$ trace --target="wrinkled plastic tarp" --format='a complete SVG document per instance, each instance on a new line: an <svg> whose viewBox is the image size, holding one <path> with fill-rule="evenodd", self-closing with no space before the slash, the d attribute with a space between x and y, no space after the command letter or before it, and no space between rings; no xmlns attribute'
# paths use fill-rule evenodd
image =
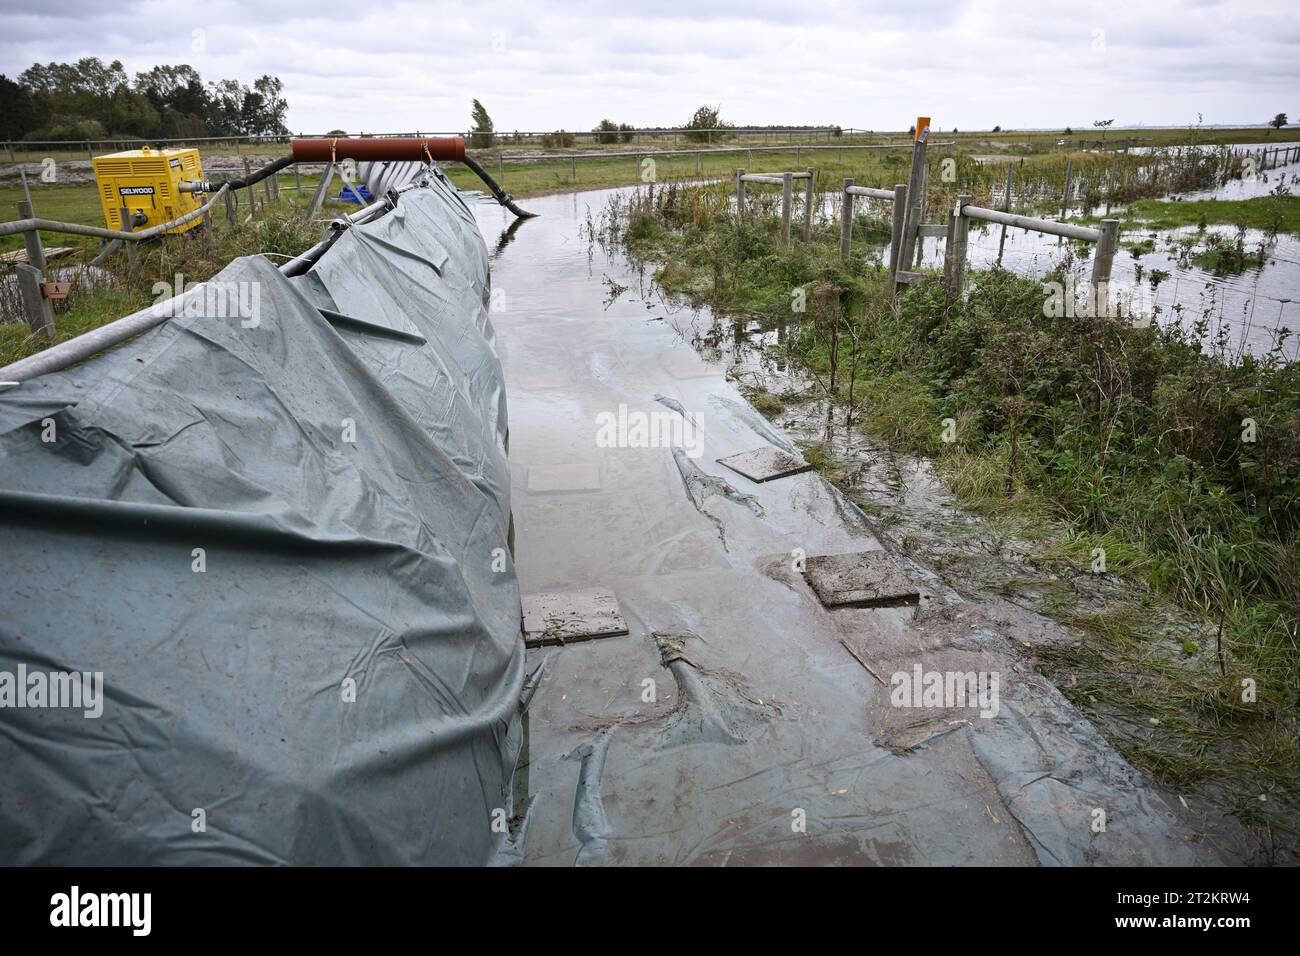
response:
<svg viewBox="0 0 1300 956"><path fill-rule="evenodd" d="M505 394L488 318L488 257L471 214L446 178L439 174L402 195L397 210L342 235L311 272L289 280L264 258L237 259L214 279L216 286L243 290L243 306L176 317L123 347L0 394L0 674L76 672L103 674L103 715L66 707L0 708L0 863L155 864L481 864L500 858L502 809L510 814L523 666L518 589L508 555L509 503ZM246 309L257 289L256 325Z"/></svg>

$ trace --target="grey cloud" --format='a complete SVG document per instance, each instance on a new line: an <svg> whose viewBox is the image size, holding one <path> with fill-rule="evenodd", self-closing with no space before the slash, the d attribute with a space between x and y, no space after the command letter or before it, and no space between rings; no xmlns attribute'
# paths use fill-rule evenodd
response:
<svg viewBox="0 0 1300 956"><path fill-rule="evenodd" d="M602 117L645 125L680 123L702 102L723 102L724 116L742 123L831 122L865 128L905 128L917 112L929 112L943 128L1077 125L1090 116L1121 116L1121 122L1178 123L1204 111L1207 122L1263 121L1293 100L1300 73L1293 51L1300 29L1289 3L1269 1L1108 3L1097 0L889 0L879 3L790 4L789 0L665 0L639 8L622 0L418 4L215 0L113 4L67 0L47 14L0 0L0 71L14 76L33 63L90 56L121 60L131 74L161 62L190 63L208 79L276 74L285 80L292 129L463 129L471 97L482 99L502 129L588 128ZM151 37L137 29L140 16L164 17L165 29ZM204 30L206 52L192 52L192 30ZM1104 31L1104 50L1094 50L1095 31Z"/></svg>

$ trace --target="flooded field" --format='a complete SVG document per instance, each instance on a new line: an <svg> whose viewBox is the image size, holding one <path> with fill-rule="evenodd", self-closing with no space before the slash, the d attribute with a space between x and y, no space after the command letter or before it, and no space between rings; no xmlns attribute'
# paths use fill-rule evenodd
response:
<svg viewBox="0 0 1300 956"><path fill-rule="evenodd" d="M1160 324L1179 323L1190 329L1203 320L1206 344L1223 340L1230 355L1246 353L1261 355L1276 348L1290 362L1300 356L1300 240L1293 234L1210 224L1158 230L1125 230L1112 272L1112 290ZM1090 246L1030 231L972 222L967 257L971 268L990 268L997 263L1024 276L1041 276L1063 263L1080 281L1088 279ZM1300 186L1300 161L1268 168L1264 158L1266 145L1235 147L1235 153L1253 161L1242 176L1209 188L1166 196L1166 201L1239 200L1294 193ZM1241 249L1247 262L1239 269L1203 268L1194 259L1217 249ZM943 269L944 238L923 238L920 268ZM1126 219L1124 206L1085 208L1076 195L1066 212L1066 219L1090 213ZM1029 200L1013 190L1013 212ZM1002 209L1006 189L994 192L995 207ZM888 243L880 247L881 261L888 261ZM1223 147L1200 147L1207 154L1220 153ZM939 210L931 210L927 219L940 222Z"/></svg>
<svg viewBox="0 0 1300 956"><path fill-rule="evenodd" d="M1207 319L1206 343L1215 342L1221 329L1226 330L1229 352L1262 355L1278 346L1289 361L1300 359L1300 339L1286 334L1300 331L1300 240L1291 235L1267 236L1259 230L1246 230L1241 239L1248 250L1263 248L1263 265L1248 267L1239 274L1219 274L1199 268L1177 253L1189 243L1204 247L1206 233L1219 236L1224 244L1235 245L1238 231L1228 226L1210 226L1204 231L1191 226L1155 233L1156 247L1147 253L1123 248L1116 256L1112 273L1112 293L1141 303L1159 325L1180 322L1190 328L1198 319ZM1079 257L1071 241L1009 227L1002 246L1002 227L989 224L972 224L967 252L972 268L990 268L996 264L1001 246L1003 267L1028 276L1042 276L1063 261L1081 282L1087 280L1091 262ZM924 239L920 268L943 269L943 238Z"/></svg>

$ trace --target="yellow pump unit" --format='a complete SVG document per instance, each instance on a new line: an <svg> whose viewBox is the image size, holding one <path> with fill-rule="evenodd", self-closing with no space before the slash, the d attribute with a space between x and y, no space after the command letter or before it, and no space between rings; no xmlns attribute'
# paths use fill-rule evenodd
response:
<svg viewBox="0 0 1300 956"><path fill-rule="evenodd" d="M193 148L155 149L146 146L138 150L123 151L93 158L93 165L107 228L114 230L148 228L176 219L200 207L203 201L200 195L179 190L181 182L202 180L203 176L198 150ZM181 234L202 224L203 216L169 230L167 234ZM124 207L128 210L128 223L124 226L120 210Z"/></svg>

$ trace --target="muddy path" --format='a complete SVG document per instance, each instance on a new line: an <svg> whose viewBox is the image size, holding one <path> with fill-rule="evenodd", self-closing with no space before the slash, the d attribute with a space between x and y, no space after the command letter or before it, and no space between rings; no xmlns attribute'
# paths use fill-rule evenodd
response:
<svg viewBox="0 0 1300 956"><path fill-rule="evenodd" d="M511 459L517 571L524 594L596 587L613 590L628 626L628 635L529 651L538 676L528 712L526 864L688 864L799 863L1068 865L1173 863L1210 865L1251 859L1255 848L1243 829L1157 787L1118 752L1037 664L1041 649L1076 641L1076 635L992 587L974 591L919 542L946 541L963 520L920 466L857 445L862 488L879 488L879 508L858 505L815 470L757 483L718 461L759 447L787 451L804 437L800 414L763 418L741 391L746 370L727 343L748 342L747 330L661 296L642 268L590 239L608 192L537 198L539 217L515 228L496 206L475 207L493 258L494 324L510 397ZM916 588L915 603L827 608L806 581L800 557L851 554L889 565ZM655 413L688 418L699 426L699 443L597 442L600 416ZM991 693L969 698L902 696L910 675L977 675ZM972 518L969 551L999 560ZM916 516L908 535L885 508Z"/></svg>

